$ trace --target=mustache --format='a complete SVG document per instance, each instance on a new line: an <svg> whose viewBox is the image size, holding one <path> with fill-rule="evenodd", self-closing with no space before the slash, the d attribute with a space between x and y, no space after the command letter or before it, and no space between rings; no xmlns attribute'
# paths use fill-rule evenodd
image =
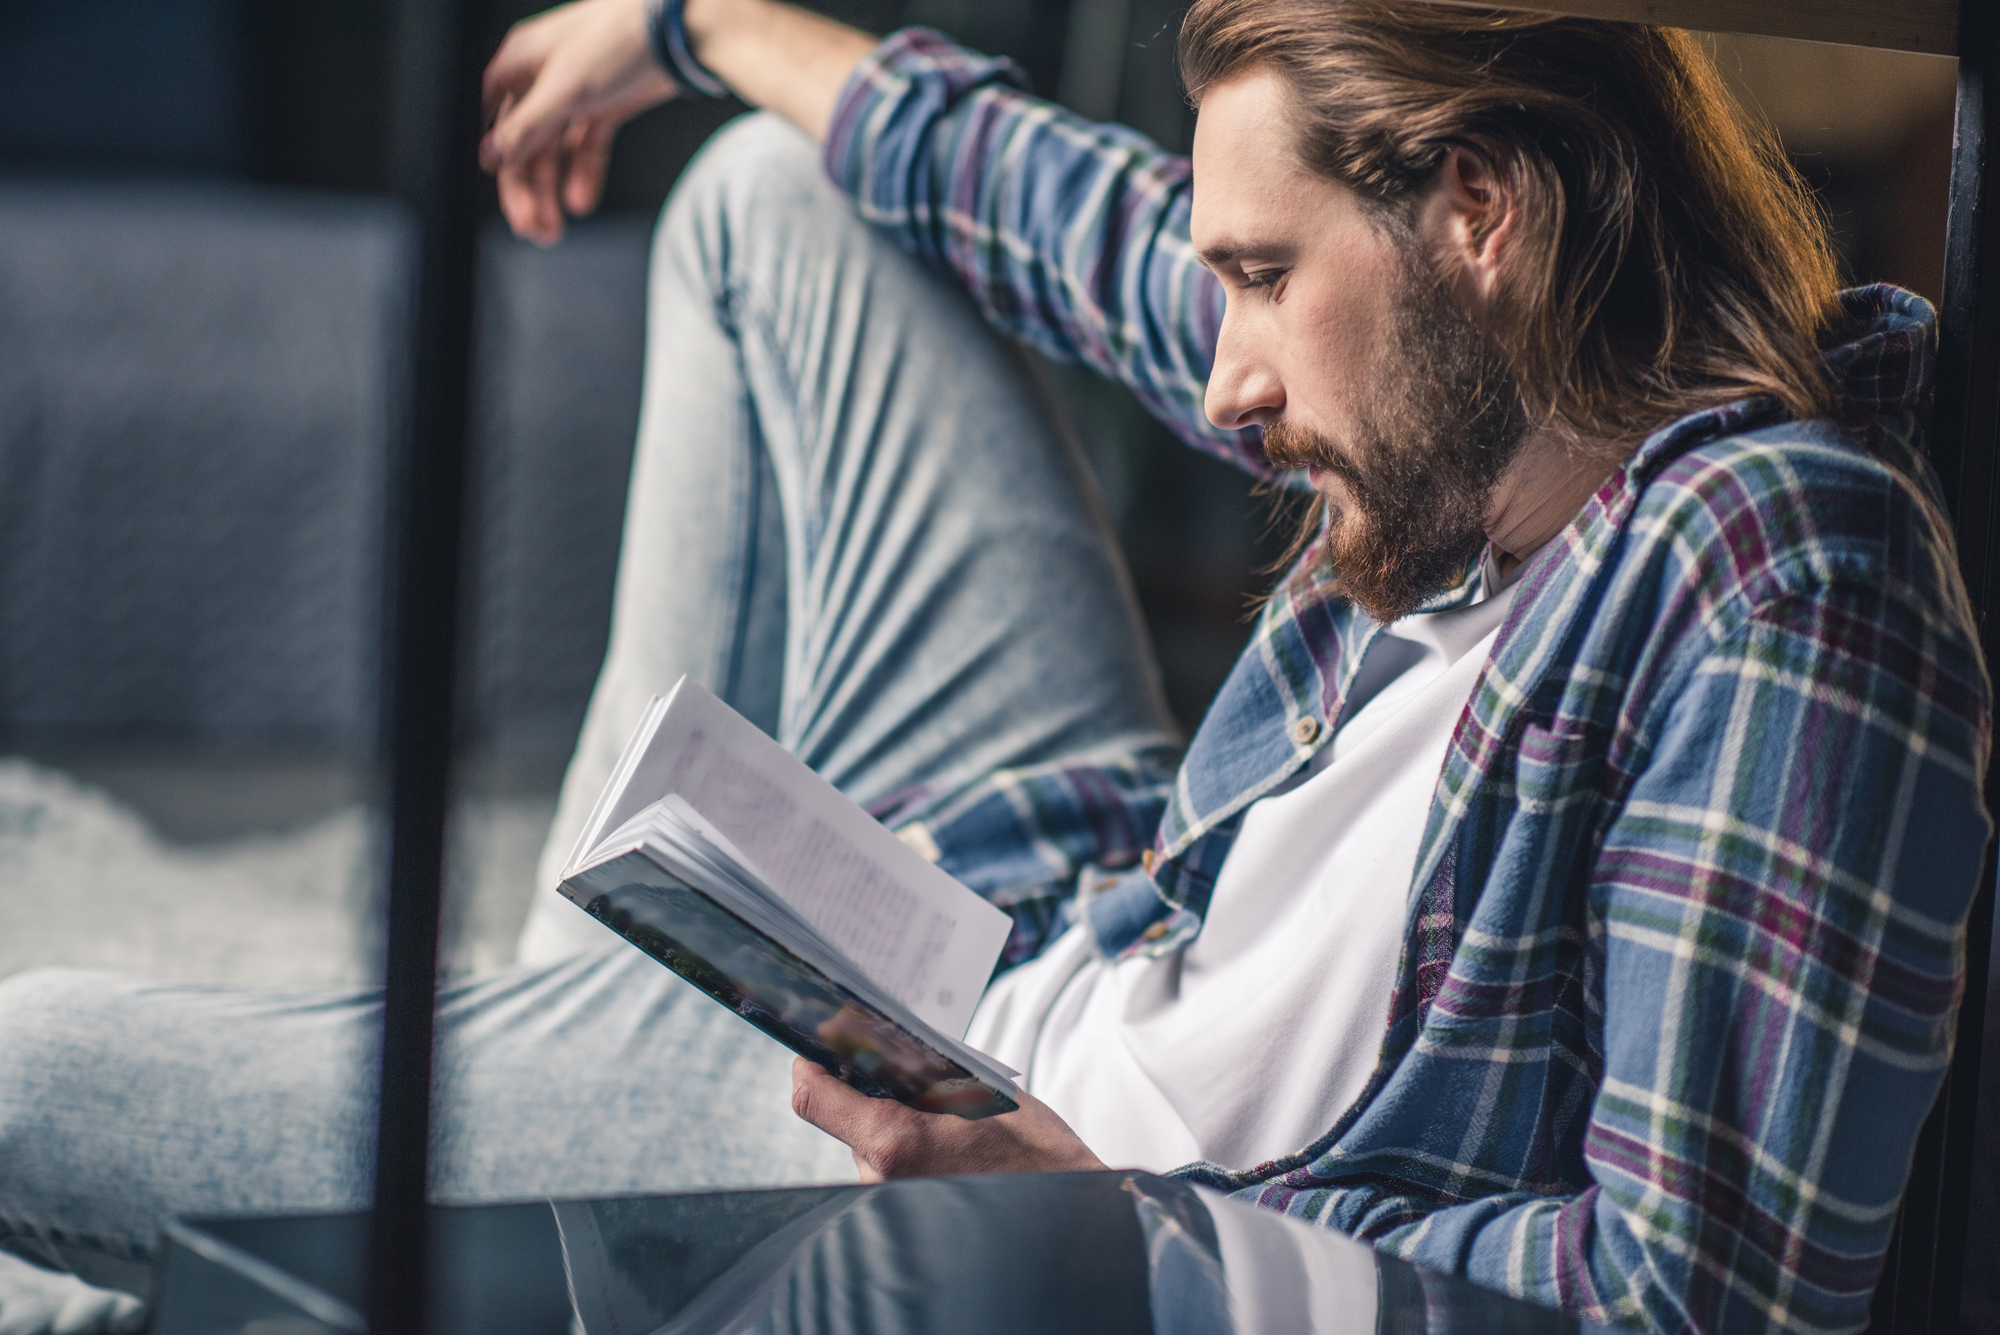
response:
<svg viewBox="0 0 2000 1335"><path fill-rule="evenodd" d="M1262 437L1265 453L1270 462L1277 467L1289 470L1316 468L1334 473L1346 480L1355 468L1352 462L1335 448L1332 442L1312 431L1281 419L1262 426Z"/></svg>
<svg viewBox="0 0 2000 1335"><path fill-rule="evenodd" d="M1366 506L1373 504L1381 488L1373 471L1326 437L1306 427L1281 420L1264 425L1263 441L1267 459L1276 467L1287 470L1315 469L1340 479L1356 503Z"/></svg>

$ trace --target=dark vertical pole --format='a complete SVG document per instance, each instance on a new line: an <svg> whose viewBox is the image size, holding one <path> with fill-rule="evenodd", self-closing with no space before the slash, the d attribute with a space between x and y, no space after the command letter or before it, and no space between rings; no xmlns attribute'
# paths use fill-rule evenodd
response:
<svg viewBox="0 0 2000 1335"><path fill-rule="evenodd" d="M2000 18L1992 0L1962 0L1958 97L1932 457L1953 512L1961 565L1989 668L2000 667L2000 444L2000 235L1991 189L2000 91ZM1976 1139L1978 1080L1992 939L1996 867L1995 848L1990 844L1969 924L1967 983L1953 1061L1940 1095L1922 1131L1885 1272L1875 1297L1870 1330L1881 1335L1953 1335L1958 1332ZM1984 789L1989 810L2000 814L2000 762L1990 766Z"/></svg>
<svg viewBox="0 0 2000 1335"><path fill-rule="evenodd" d="M396 75L395 182L419 229L409 328L408 424L397 442L389 477L383 724L388 846L385 1001L368 1314L372 1335L416 1335L426 1329L427 1251L426 1191L437 949L453 737L453 706L471 366L477 216L475 204L479 58L470 0L400 0Z"/></svg>

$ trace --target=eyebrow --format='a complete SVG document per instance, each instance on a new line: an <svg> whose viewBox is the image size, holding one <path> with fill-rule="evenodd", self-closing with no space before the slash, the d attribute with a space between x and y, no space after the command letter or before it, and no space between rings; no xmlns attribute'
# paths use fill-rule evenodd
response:
<svg viewBox="0 0 2000 1335"><path fill-rule="evenodd" d="M1295 253L1295 247L1277 242L1241 242L1225 240L1196 251L1197 260L1210 269L1248 259L1279 259L1288 258Z"/></svg>

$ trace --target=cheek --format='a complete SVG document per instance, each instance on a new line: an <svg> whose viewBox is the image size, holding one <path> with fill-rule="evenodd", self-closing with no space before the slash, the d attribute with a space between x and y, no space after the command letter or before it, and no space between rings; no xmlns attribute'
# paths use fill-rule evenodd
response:
<svg viewBox="0 0 2000 1335"><path fill-rule="evenodd" d="M1380 402L1390 381L1400 373L1395 349L1398 338L1390 311L1350 295L1347 300L1327 299L1303 315L1296 371L1303 392L1311 401L1343 415L1366 414L1370 405Z"/></svg>
<svg viewBox="0 0 2000 1335"><path fill-rule="evenodd" d="M1379 401L1388 378L1395 376L1397 264L1380 237L1359 227L1331 248L1312 281L1299 281L1286 305L1296 347L1292 362L1305 396L1321 409L1345 416L1367 413L1369 405Z"/></svg>
<svg viewBox="0 0 2000 1335"><path fill-rule="evenodd" d="M1291 339L1286 359L1288 396L1305 421L1337 435L1345 435L1343 428L1368 412L1379 373L1380 359L1367 337L1350 322L1335 319L1316 321Z"/></svg>

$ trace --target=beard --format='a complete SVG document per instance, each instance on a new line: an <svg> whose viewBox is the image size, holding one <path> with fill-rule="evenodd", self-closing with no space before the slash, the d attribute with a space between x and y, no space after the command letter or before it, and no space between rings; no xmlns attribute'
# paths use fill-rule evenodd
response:
<svg viewBox="0 0 2000 1335"><path fill-rule="evenodd" d="M1388 365L1394 377L1384 395L1358 419L1353 440L1344 445L1282 419L1264 426L1264 450L1274 465L1289 469L1318 468L1341 479L1352 506L1335 505L1322 494L1293 550L1313 549L1307 566L1380 623L1390 624L1456 583L1486 543L1485 524L1493 491L1526 435L1527 419L1515 379L1499 353L1444 286L1434 266L1411 244Z"/></svg>

